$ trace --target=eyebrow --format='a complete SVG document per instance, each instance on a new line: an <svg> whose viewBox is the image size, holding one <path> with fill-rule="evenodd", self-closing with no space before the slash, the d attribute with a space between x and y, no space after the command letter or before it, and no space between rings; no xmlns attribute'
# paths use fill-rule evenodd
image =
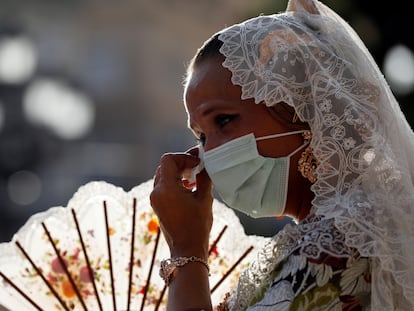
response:
<svg viewBox="0 0 414 311"><path fill-rule="evenodd" d="M203 117L207 116L212 113L219 108L215 107L209 107L209 108L204 111L203 111L202 115Z"/></svg>
<svg viewBox="0 0 414 311"><path fill-rule="evenodd" d="M205 116L212 113L214 111L220 109L229 109L234 107L228 107L227 105L230 103L238 102L241 100L213 100L202 104L203 105L210 104L210 107L203 111L201 115L204 116Z"/></svg>

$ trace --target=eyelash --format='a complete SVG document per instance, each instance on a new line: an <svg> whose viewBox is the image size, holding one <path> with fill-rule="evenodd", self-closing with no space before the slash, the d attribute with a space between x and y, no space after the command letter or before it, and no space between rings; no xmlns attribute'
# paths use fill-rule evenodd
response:
<svg viewBox="0 0 414 311"><path fill-rule="evenodd" d="M214 119L214 123L221 129L223 128L232 121L238 117L238 115L236 114L218 114ZM203 146L205 143L205 139L206 139L204 134L199 134L201 135L197 138L196 139L197 142L202 144Z"/></svg>
<svg viewBox="0 0 414 311"><path fill-rule="evenodd" d="M239 115L235 114L219 114L221 115L217 115L214 119L215 123L221 128L222 128L233 120Z"/></svg>

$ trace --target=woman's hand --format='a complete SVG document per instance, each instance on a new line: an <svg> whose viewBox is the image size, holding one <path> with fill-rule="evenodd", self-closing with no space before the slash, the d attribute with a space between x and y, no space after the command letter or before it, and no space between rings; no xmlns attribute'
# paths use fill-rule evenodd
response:
<svg viewBox="0 0 414 311"><path fill-rule="evenodd" d="M172 257L185 256L197 256L207 260L208 255L209 241L209 236L212 224L212 203L213 199L211 182L205 170L199 173L197 176L195 189L190 189L186 187L182 177L184 172L198 165L200 160L195 156L188 153L167 153L162 156L160 166L158 167L154 181L154 188L150 196L151 204L160 221L160 225L167 242L169 245Z"/></svg>
<svg viewBox="0 0 414 311"><path fill-rule="evenodd" d="M205 170L196 175L196 189L190 189L182 177L184 173L198 165L200 160L195 156L188 153L169 153L163 155L154 180L154 188L150 196L151 204L160 221L160 225L170 249L172 257L185 257L196 256L208 260L209 236L212 224L212 189L211 182ZM203 264L196 262L191 262L182 267L178 268L169 287L167 310L212 310L209 285L208 271Z"/></svg>

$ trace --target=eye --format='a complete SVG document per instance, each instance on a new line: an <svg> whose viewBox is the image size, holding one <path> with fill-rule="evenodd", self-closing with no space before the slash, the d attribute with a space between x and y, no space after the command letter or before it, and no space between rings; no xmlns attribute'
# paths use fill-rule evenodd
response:
<svg viewBox="0 0 414 311"><path fill-rule="evenodd" d="M215 122L221 129L233 120L239 116L236 114L220 114L215 117Z"/></svg>
<svg viewBox="0 0 414 311"><path fill-rule="evenodd" d="M213 118L215 126L216 126L221 129L225 127L228 124L239 116L238 114L219 114ZM195 132L197 144L198 143L199 143L203 146L205 145L206 141L206 135L200 132L196 133Z"/></svg>

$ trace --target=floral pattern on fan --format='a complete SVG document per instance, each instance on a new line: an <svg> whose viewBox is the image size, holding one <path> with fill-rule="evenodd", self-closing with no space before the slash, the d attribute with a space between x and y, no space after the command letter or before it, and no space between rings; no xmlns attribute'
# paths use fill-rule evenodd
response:
<svg viewBox="0 0 414 311"><path fill-rule="evenodd" d="M154 268L159 266L160 259L169 257L168 247L160 231L157 219L149 203L149 194L152 189L152 179L127 192L120 188L105 182L92 182L80 187L66 207L54 207L44 212L33 215L27 222L14 236L11 242L0 244L0 304L14 310L122 310L165 309L167 295L165 284L157 273L153 273ZM218 304L235 281L251 255L252 245L259 245L266 242L267 238L245 235L242 227L232 210L215 200L213 207L215 219L212 230L209 262L211 270L211 286L213 303ZM236 235L239 242L234 244Z"/></svg>

